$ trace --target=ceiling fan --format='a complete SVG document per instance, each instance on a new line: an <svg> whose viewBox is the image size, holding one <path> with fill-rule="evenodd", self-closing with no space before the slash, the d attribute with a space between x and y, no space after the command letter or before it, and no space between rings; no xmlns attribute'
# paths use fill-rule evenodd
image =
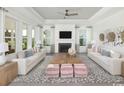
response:
<svg viewBox="0 0 124 93"><path fill-rule="evenodd" d="M65 13L60 13L60 12L58 13L64 15L64 19L66 19L66 17L71 16L77 16L79 14L77 13L70 13L68 9L67 10L66 8Z"/></svg>

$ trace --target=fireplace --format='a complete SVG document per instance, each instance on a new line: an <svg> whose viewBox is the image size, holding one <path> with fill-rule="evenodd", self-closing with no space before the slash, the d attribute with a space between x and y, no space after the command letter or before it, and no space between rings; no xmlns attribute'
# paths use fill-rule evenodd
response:
<svg viewBox="0 0 124 93"><path fill-rule="evenodd" d="M59 43L59 50L60 54L62 52L68 52L68 49L71 48L71 43Z"/></svg>

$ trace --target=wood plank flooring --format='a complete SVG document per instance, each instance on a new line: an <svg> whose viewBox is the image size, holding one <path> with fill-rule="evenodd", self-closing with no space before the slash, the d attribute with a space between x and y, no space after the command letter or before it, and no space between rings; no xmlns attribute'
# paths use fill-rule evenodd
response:
<svg viewBox="0 0 124 93"><path fill-rule="evenodd" d="M69 54L65 53L57 53L59 54L55 54L53 57L53 58L50 63L53 64L77 64L82 63L80 59L79 60L78 56L70 56Z"/></svg>

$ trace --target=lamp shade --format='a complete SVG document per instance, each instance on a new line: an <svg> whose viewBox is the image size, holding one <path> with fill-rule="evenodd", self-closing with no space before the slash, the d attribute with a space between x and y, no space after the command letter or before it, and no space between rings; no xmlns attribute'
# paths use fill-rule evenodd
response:
<svg viewBox="0 0 124 93"><path fill-rule="evenodd" d="M8 51L8 43L0 43L0 52L4 52Z"/></svg>

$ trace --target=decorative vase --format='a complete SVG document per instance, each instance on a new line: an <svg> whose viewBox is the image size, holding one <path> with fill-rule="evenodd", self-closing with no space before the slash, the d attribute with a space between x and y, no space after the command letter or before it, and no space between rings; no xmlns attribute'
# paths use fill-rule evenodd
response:
<svg viewBox="0 0 124 93"><path fill-rule="evenodd" d="M69 55L74 56L76 53L74 49L70 48L69 47L68 53Z"/></svg>

